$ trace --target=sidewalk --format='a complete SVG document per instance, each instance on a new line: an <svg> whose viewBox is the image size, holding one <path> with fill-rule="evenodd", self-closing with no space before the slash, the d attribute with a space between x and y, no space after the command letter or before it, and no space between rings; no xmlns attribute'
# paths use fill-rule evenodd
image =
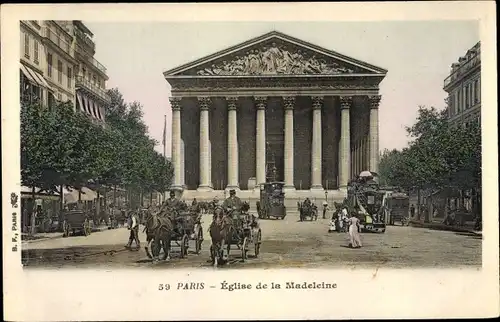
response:
<svg viewBox="0 0 500 322"><path fill-rule="evenodd" d="M26 233L22 233L21 239L23 243L30 243L42 241L46 240L51 239L63 238L63 233L61 232L52 232L50 233L37 233L33 236L30 236ZM108 230L108 226L101 226L97 227L93 227L92 232L93 233Z"/></svg>
<svg viewBox="0 0 500 322"><path fill-rule="evenodd" d="M450 231L457 232L466 233L470 233L478 235L482 235L482 231L478 231L474 230L474 222L468 222L463 226L452 226L446 225L440 222L433 222L425 223L422 221L411 220L409 224L413 227L422 228L426 228L436 230Z"/></svg>

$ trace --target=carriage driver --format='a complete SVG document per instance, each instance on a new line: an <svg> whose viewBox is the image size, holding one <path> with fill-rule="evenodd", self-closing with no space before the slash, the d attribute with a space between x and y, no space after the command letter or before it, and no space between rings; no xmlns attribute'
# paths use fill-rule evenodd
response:
<svg viewBox="0 0 500 322"><path fill-rule="evenodd" d="M180 205L180 204L179 200L175 198L175 193L174 191L170 191L170 198L166 200L165 205L165 206L169 208L178 209Z"/></svg>
<svg viewBox="0 0 500 322"><path fill-rule="evenodd" d="M223 207L226 212L230 209L240 212L240 211L242 207L242 202L240 198L236 196L236 192L233 188L229 191L230 195L229 198L225 199L225 200L222 206Z"/></svg>

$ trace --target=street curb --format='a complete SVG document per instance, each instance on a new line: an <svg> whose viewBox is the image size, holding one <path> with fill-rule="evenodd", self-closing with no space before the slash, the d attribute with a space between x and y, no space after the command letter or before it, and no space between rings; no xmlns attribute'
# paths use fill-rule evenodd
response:
<svg viewBox="0 0 500 322"><path fill-rule="evenodd" d="M60 239L63 238L62 233L52 237L44 237L32 240L23 240L22 243L29 244L40 242L48 240ZM108 227L101 227L103 228L98 228L94 230L92 230L92 233L100 232L109 230L108 229Z"/></svg>
<svg viewBox="0 0 500 322"><path fill-rule="evenodd" d="M425 223L413 221L410 221L410 225L413 227L418 228L425 228L433 230L437 230L448 231L463 233L469 233L477 235L482 236L482 232L480 231L476 231L471 229L463 228L436 223Z"/></svg>

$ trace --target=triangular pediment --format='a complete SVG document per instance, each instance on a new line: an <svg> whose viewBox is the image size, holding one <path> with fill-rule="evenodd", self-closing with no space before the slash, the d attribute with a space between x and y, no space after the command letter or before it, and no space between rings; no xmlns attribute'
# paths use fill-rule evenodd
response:
<svg viewBox="0 0 500 322"><path fill-rule="evenodd" d="M277 32L272 32L262 36L184 65L164 73L165 77L178 76L228 76L257 76L294 75L331 75L354 74L364 74L385 75L387 71L383 69L297 39Z"/></svg>

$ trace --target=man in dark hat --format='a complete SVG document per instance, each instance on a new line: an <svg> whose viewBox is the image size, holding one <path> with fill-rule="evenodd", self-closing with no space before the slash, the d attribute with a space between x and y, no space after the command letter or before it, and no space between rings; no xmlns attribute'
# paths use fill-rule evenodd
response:
<svg viewBox="0 0 500 322"><path fill-rule="evenodd" d="M170 191L170 198L166 200L165 205L167 207L177 209L179 208L180 204L179 199L178 201L175 197L175 193L174 191Z"/></svg>
<svg viewBox="0 0 500 322"><path fill-rule="evenodd" d="M229 191L230 195L229 198L225 199L225 200L222 206L223 207L225 211L232 210L237 211L235 212L240 212L242 206L242 202L240 198L236 196L236 192L233 188Z"/></svg>

